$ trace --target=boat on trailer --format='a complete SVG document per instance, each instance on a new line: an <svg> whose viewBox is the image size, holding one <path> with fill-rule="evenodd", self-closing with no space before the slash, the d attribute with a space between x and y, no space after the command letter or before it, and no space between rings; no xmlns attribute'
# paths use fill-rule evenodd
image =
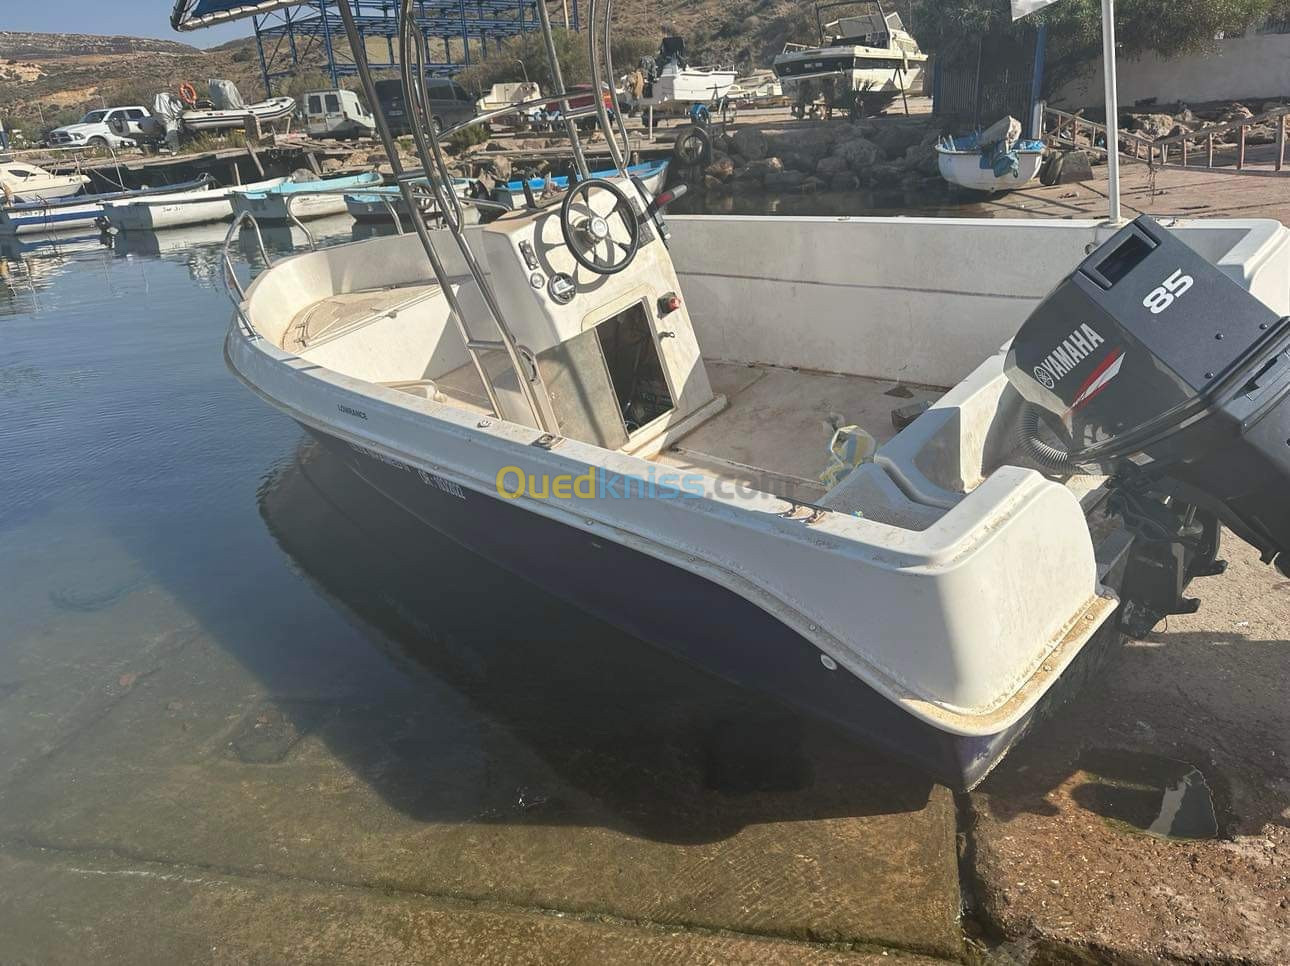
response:
<svg viewBox="0 0 1290 966"><path fill-rule="evenodd" d="M880 110L898 97L921 89L928 58L905 28L898 13L886 10L880 2L855 3L850 0L816 5L815 15L820 41L816 46L790 43L773 59L772 68L781 83L784 94L811 102L826 80L834 84L838 106L848 109L855 115ZM839 9L850 14L825 22L826 12Z"/></svg>
<svg viewBox="0 0 1290 966"><path fill-rule="evenodd" d="M1219 514L1286 570L1290 514L1158 493L1162 478L1095 470L1033 419L1037 406L1078 383L1077 407L1120 394L1109 344L1115 315L1090 315L1076 298L1118 300L1180 251L1188 271L1148 294L1142 318L1196 286L1265 319L1290 313L1290 232L1273 220L1209 220L1127 229L1086 221L691 216L663 220L668 193L649 199L625 173L624 153L605 113L598 116L619 174L580 180L562 196L471 225L460 218L426 104L415 105L424 170L443 201L447 225L311 251L276 261L245 289L228 273L235 309L224 352L233 374L350 464L356 476L424 522L521 576L699 667L829 720L956 788L973 788L1037 719L1059 705L1124 637L1190 605L1181 595L1191 578L1216 574ZM180 25L217 21L225 0L180 0ZM1290 468L1257 464L1260 493L1283 492ZM1034 329L1054 325L1070 334L1034 357ZM403 0L401 46L417 49L411 0ZM1290 362L1283 375L1255 387L1290 392ZM1133 364L1154 372L1159 354L1135 351ZM604 73L605 52L592 43L593 83ZM1290 319L1265 332L1290 344ZM351 10L340 5L348 34L358 37ZM875 447L838 446L863 434ZM591 0L590 34L597 38L597 3ZM358 73L371 86L359 43ZM893 410L924 409L912 422Z"/></svg>

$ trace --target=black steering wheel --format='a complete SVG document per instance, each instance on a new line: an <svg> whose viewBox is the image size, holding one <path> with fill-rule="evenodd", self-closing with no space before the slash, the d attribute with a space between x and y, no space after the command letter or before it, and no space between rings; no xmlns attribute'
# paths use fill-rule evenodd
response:
<svg viewBox="0 0 1290 966"><path fill-rule="evenodd" d="M615 184L605 179L592 178L580 182L568 191L561 206L560 225L564 242L579 265L597 274L608 275L620 272L630 264L638 251L640 240L640 227L637 215L626 194ZM599 215L590 204L591 192L597 189L608 192L614 198L614 207L607 215ZM579 198L585 199L576 212L575 201ZM603 258L597 257L600 250L606 253ZM616 233L615 222L622 224Z"/></svg>

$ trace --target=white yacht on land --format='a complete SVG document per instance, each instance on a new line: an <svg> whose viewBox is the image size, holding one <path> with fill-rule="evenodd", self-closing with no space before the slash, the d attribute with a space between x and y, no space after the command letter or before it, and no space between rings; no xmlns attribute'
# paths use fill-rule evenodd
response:
<svg viewBox="0 0 1290 966"><path fill-rule="evenodd" d="M692 103L710 104L719 103L735 84L737 73L733 68L691 66L685 58L683 38L677 37L665 37L656 57L643 59L636 73L639 77L639 93L631 74L624 85L627 96L633 107L654 109L683 107Z"/></svg>
<svg viewBox="0 0 1290 966"><path fill-rule="evenodd" d="M850 109L859 99L867 111L880 108L901 95L921 90L927 58L914 39L905 29L898 13L885 10L880 2L857 3L844 0L840 3L816 4L816 17L820 38L818 46L787 44L783 52L775 57L772 66L787 96L797 96L799 84L834 80L839 105ZM850 14L825 22L825 13L841 9L849 10Z"/></svg>
<svg viewBox="0 0 1290 966"><path fill-rule="evenodd" d="M563 195L471 224L454 193L423 96L411 103L423 169L394 174L411 206L415 179L426 176L446 224L307 252L274 262L247 287L230 278L235 311L224 349L236 377L348 462L356 476L434 528L546 589L702 668L829 720L960 789L975 786L1039 717L1059 705L1124 637L1191 605L1180 595L1192 578L1216 574L1219 517L1280 562L1290 546L1290 510L1264 497L1283 492L1290 465L1250 464L1240 501L1223 502L1214 479L1195 483L1197 468L1221 448L1218 433L1187 452L1188 496L1167 492L1172 476L1091 468L1079 456L1096 427L1065 441L1040 425L1037 407L1078 386L1073 411L1096 412L1117 396L1119 370L1135 372L1123 385L1146 388L1165 364L1162 345L1126 356L1112 332L1166 259L1185 266L1145 302L1153 313L1195 288L1190 306L1221 297L1226 317L1258 318L1261 345L1288 343L1290 296L1290 232L1274 221L1211 220L1124 228L1087 221L661 216L669 193L654 196L628 175L618 129L597 111L618 174L590 179L575 129L571 146L582 176ZM191 27L232 17L243 0L179 0L176 24ZM1275 359L1253 379L1263 410L1290 391L1290 364ZM1125 304L1097 315L1071 295L1075 268L1104 299ZM1039 320L1072 334L1054 343L1010 339ZM401 0L403 50L418 43L412 0ZM592 41L593 84L605 73L605 50ZM360 43L353 41L360 77L372 86ZM349 36L359 37L350 8L339 5ZM607 9L588 9L592 38Z"/></svg>

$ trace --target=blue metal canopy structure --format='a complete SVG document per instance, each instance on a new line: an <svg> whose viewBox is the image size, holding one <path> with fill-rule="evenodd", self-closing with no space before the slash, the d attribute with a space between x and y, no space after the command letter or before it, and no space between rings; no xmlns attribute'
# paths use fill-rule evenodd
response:
<svg viewBox="0 0 1290 966"><path fill-rule="evenodd" d="M326 71L334 86L343 77L358 73L345 38L337 3L348 3L364 43L372 71L397 71L396 49L398 0L177 0L170 21L177 30L190 30L247 17L253 20L262 76L267 96L273 96L274 83L295 73L303 64ZM417 0L415 22L427 41L428 49L439 58L426 64L427 73L449 75L488 55L489 44L539 28L536 0ZM573 30L579 30L578 0L564 0L562 24Z"/></svg>

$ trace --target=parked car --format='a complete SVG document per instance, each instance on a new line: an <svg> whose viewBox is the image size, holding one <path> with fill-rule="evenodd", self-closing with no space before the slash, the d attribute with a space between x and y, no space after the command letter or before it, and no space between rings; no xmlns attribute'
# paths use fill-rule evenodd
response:
<svg viewBox="0 0 1290 966"><path fill-rule="evenodd" d="M373 135L375 128L375 118L356 92L348 90L327 90L306 93L302 101L302 107L308 134L312 137L350 138Z"/></svg>
<svg viewBox="0 0 1290 966"><path fill-rule="evenodd" d="M426 91L433 122L437 131L445 130L475 116L475 99L459 84L449 78L431 77L426 79ZM376 92L381 108L395 135L410 133L409 118L402 82L398 79L386 79L375 82Z"/></svg>
<svg viewBox="0 0 1290 966"><path fill-rule="evenodd" d="M88 113L77 123L56 128L46 136L46 145L53 147L72 147L113 148L132 147L136 145L135 138L115 133L111 122L116 119L119 130L122 124L131 135L141 135L141 126L152 115L146 107L135 105L95 110Z"/></svg>

